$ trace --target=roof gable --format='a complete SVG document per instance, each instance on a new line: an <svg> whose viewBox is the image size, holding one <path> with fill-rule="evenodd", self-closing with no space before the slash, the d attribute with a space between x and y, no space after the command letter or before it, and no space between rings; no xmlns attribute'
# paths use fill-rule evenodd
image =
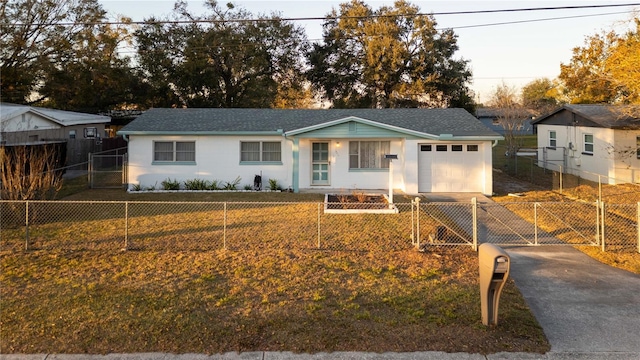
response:
<svg viewBox="0 0 640 360"><path fill-rule="evenodd" d="M531 123L535 125L539 124L562 125L568 126L571 125L617 129L640 129L640 106L636 105L613 105L591 104L567 104L546 115L540 117Z"/></svg>
<svg viewBox="0 0 640 360"><path fill-rule="evenodd" d="M329 133L335 137L344 137L381 136L406 135L422 137L433 135L418 132L387 124L364 119L357 117L352 116L345 118L318 124L307 127L286 132L285 135L290 136L310 135L315 136L322 135ZM329 131L333 129L338 131Z"/></svg>

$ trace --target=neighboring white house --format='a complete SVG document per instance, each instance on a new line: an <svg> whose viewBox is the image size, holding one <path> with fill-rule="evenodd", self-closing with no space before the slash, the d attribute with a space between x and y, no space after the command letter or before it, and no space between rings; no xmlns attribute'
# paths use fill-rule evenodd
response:
<svg viewBox="0 0 640 360"><path fill-rule="evenodd" d="M387 189L391 177L394 189L413 194L421 192L476 192L492 195L492 145L503 137L489 129L464 109L340 109L318 110L252 109L173 109L155 108L147 111L118 132L128 140L128 182L130 190L135 184L144 187L159 187L162 181L169 179L181 181L197 179L227 182L241 176L240 186L252 184L256 175L262 175L263 184L273 179L284 188L290 188L296 192L308 188L341 190L362 189ZM397 160L387 160L384 155L397 155Z"/></svg>
<svg viewBox="0 0 640 360"><path fill-rule="evenodd" d="M64 141L71 139L98 139L104 136L105 125L111 121L111 117L76 112L7 103L0 103L0 143L8 145Z"/></svg>
<svg viewBox="0 0 640 360"><path fill-rule="evenodd" d="M640 183L640 106L586 105L566 105L548 114L537 119L532 123L537 126L538 140L538 158L540 166L557 171L562 167L562 171L593 181L598 181L598 174L603 183L613 184L631 182Z"/></svg>

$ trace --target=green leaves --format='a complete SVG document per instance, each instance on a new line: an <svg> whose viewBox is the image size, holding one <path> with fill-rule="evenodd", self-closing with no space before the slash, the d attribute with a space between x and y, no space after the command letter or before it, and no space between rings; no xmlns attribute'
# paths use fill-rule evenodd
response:
<svg viewBox="0 0 640 360"><path fill-rule="evenodd" d="M362 1L354 0L340 5L340 10L329 14L324 24L324 44L315 44L307 56L311 67L307 74L309 81L336 107L371 107L378 108L401 107L440 107L453 105L473 107L467 84L471 76L467 60L452 58L458 49L456 36L452 30L438 31L433 16L420 14L419 8L405 1L395 2L394 7L384 6L375 11Z"/></svg>
<svg viewBox="0 0 640 360"><path fill-rule="evenodd" d="M613 31L594 35L587 38L583 47L577 47L573 49L573 55L569 64L561 64L561 72L559 76L565 87L565 93L571 103L599 103L622 104L635 104L640 103L640 72L637 65L640 60L640 19L636 18L635 22L636 28L624 34L618 34Z"/></svg>
<svg viewBox="0 0 640 360"><path fill-rule="evenodd" d="M136 32L140 65L148 77L154 91L159 93L169 90L175 95L171 106L206 107L249 107L262 108L275 106L277 95L287 98L288 89L302 83L302 55L306 46L306 38L302 29L284 21L279 21L276 15L260 18L255 21L237 21L252 19L252 15L243 10L228 6L224 9L212 0L207 5L213 12L199 17L189 13L184 5L177 7L176 16L182 20L200 20L187 25L177 24L159 25L151 21Z"/></svg>

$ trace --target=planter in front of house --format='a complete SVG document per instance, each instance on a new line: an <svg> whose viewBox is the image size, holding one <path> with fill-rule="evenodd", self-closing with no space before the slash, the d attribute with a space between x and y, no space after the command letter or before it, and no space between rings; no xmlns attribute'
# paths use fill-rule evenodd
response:
<svg viewBox="0 0 640 360"><path fill-rule="evenodd" d="M369 194L347 195L326 194L324 204L324 213L331 214L364 214L368 213L375 214L394 214L398 213L398 209L394 204L390 204L386 195L382 194Z"/></svg>

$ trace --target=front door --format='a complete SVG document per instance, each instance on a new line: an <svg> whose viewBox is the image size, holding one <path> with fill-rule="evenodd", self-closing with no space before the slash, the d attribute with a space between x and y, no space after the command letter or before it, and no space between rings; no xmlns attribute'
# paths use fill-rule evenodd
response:
<svg viewBox="0 0 640 360"><path fill-rule="evenodd" d="M329 168L329 142L314 142L312 145L312 185L330 185Z"/></svg>

